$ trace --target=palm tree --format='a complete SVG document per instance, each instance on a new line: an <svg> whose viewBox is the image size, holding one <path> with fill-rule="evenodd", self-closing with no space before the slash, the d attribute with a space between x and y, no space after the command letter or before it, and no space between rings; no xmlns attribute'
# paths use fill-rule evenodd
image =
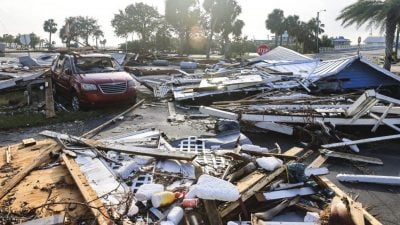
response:
<svg viewBox="0 0 400 225"><path fill-rule="evenodd" d="M385 57L384 68L390 71L391 66L391 62L393 50L394 38L397 24L400 20L400 0L386 0L382 1L376 0L358 0L357 2L344 8L336 19L338 20L342 20L342 24L346 27L351 25L356 24L358 28L367 23L369 27L373 24L380 26L382 30L385 30L386 34L386 40Z"/></svg>
<svg viewBox="0 0 400 225"><path fill-rule="evenodd" d="M99 30L101 29L96 29L98 30L95 30L93 34L96 42L96 48L98 48L98 40L100 37L104 37L104 35L103 31Z"/></svg>
<svg viewBox="0 0 400 225"><path fill-rule="evenodd" d="M277 47L278 43L278 37L281 37L285 30L285 21L284 12L280 9L274 9L272 13L269 14L267 20L265 21L266 27L269 30L273 33L275 34L275 44Z"/></svg>
<svg viewBox="0 0 400 225"><path fill-rule="evenodd" d="M49 32L49 48L53 47L52 46L52 44L51 37L52 33L56 33L57 29L57 25L54 21L54 19L49 19L44 22L43 28L45 32Z"/></svg>
<svg viewBox="0 0 400 225"><path fill-rule="evenodd" d="M396 40L395 45L395 55L398 60L398 50L399 44L400 28L400 20L397 26Z"/></svg>
<svg viewBox="0 0 400 225"><path fill-rule="evenodd" d="M299 16L295 15L288 16L285 20L286 29L288 34L287 43L285 44L289 45L289 39L294 37L299 33L299 29L300 25Z"/></svg>

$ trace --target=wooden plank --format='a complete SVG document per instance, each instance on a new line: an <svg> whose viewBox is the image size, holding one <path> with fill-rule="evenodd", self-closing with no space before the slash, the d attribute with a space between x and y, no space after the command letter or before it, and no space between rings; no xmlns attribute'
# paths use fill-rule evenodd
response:
<svg viewBox="0 0 400 225"><path fill-rule="evenodd" d="M348 160L352 161L361 162L379 165L383 165L383 163L381 159L377 158L364 156L353 154L338 152L333 151L325 149L321 149L323 150L320 150L321 154L325 155L325 157L339 158Z"/></svg>
<svg viewBox="0 0 400 225"><path fill-rule="evenodd" d="M34 159L33 160L31 164L25 167L9 180L6 183L1 189L0 192L0 199L1 199L12 189L26 176L34 169L37 167L50 160L50 155L49 157L50 152L54 151L58 151L62 148L56 145L50 145L50 146L40 152L40 154Z"/></svg>
<svg viewBox="0 0 400 225"><path fill-rule="evenodd" d="M252 155L258 156L271 157L281 158L288 159L296 160L298 157L290 155L282 154L273 153L261 152L245 150L242 149L241 151L249 154Z"/></svg>
<svg viewBox="0 0 400 225"><path fill-rule="evenodd" d="M6 164L10 164L11 162L12 157L11 152L11 146L8 146L5 152Z"/></svg>
<svg viewBox="0 0 400 225"><path fill-rule="evenodd" d="M312 163L311 161L311 165L310 163L307 168L317 168L321 166L325 163L328 158L327 156L323 155L319 155Z"/></svg>
<svg viewBox="0 0 400 225"><path fill-rule="evenodd" d="M24 147L28 147L29 146L34 145L36 144L36 140L33 138L29 138L27 139L23 139L22 142L24 146Z"/></svg>
<svg viewBox="0 0 400 225"><path fill-rule="evenodd" d="M88 181L84 175L81 171L79 166L74 159L70 158L63 153L61 157L65 164L79 189L86 202L89 206L96 220L99 225L109 225L113 224L107 211L107 210L96 193L91 187Z"/></svg>
<svg viewBox="0 0 400 225"><path fill-rule="evenodd" d="M96 141L89 139L68 135L50 131L44 131L39 134L49 137L58 138L74 142L79 142L84 144L90 147L100 149L107 151L111 150L114 151L121 152L129 154L149 156L157 158L168 159L174 159L181 160L192 161L197 155L193 153L183 152L176 151L176 152L167 151L163 151L159 149L155 148L135 147L135 148L127 146L120 144L106 144L100 141Z"/></svg>
<svg viewBox="0 0 400 225"><path fill-rule="evenodd" d="M296 161L289 161L289 162L268 175L259 171L255 171L237 182L237 186L241 195L241 200L244 202L254 195L255 193L259 191L268 184L279 176L286 171L286 165ZM222 217L225 217L238 207L240 206L239 201L234 201L236 202L231 202L226 205L221 209L219 209ZM284 153L284 155L295 156L299 154L305 150L303 148L293 147Z"/></svg>
<svg viewBox="0 0 400 225"><path fill-rule="evenodd" d="M284 155L291 156L295 156L299 154L303 151L305 150L303 148L295 147L290 148L292 149L287 150L284 154Z"/></svg>
<svg viewBox="0 0 400 225"><path fill-rule="evenodd" d="M54 101L52 80L50 75L48 72L50 71L48 71L44 74L46 74L45 83L46 88L45 89L45 112L46 118L51 118L56 116L54 105Z"/></svg>
<svg viewBox="0 0 400 225"><path fill-rule="evenodd" d="M350 199L349 209L350 207L350 212L352 220L353 221L355 225L365 225L365 222L362 210L363 210L362 204L359 202L351 201Z"/></svg>
<svg viewBox="0 0 400 225"><path fill-rule="evenodd" d="M86 138L91 138L95 136L97 134L103 129L114 122L116 119L132 111L141 105L145 100L143 99L137 103L123 112L119 114L113 118L109 120L95 128L81 135L81 137Z"/></svg>

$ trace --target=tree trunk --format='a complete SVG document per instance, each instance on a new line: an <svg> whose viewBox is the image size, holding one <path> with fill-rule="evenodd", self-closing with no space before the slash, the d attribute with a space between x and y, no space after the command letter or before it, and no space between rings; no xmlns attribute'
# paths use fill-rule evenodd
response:
<svg viewBox="0 0 400 225"><path fill-rule="evenodd" d="M290 35L287 36L286 45L289 46L289 43Z"/></svg>
<svg viewBox="0 0 400 225"><path fill-rule="evenodd" d="M230 43L229 38L225 38L224 43L224 55L225 59L231 58L230 57L230 45L229 47Z"/></svg>
<svg viewBox="0 0 400 225"><path fill-rule="evenodd" d="M398 58L398 51L399 43L400 27L400 23L398 23L397 28L396 40L395 49L395 53L397 60Z"/></svg>
<svg viewBox="0 0 400 225"><path fill-rule="evenodd" d="M279 44L281 47L282 43L282 38L283 38L281 33L280 38L280 44Z"/></svg>
<svg viewBox="0 0 400 225"><path fill-rule="evenodd" d="M179 34L180 42L180 48L179 55L182 56L184 51L185 39L185 33L181 31Z"/></svg>
<svg viewBox="0 0 400 225"><path fill-rule="evenodd" d="M52 47L51 34L53 33L49 32L49 44L48 48L51 49Z"/></svg>
<svg viewBox="0 0 400 225"><path fill-rule="evenodd" d="M386 38L385 36L386 42L385 55L384 68L389 71L390 71L391 67L392 56L393 50L394 38L396 30L396 21L392 19L388 18L386 24Z"/></svg>
<svg viewBox="0 0 400 225"><path fill-rule="evenodd" d="M275 47L279 46L278 45L278 33L275 33Z"/></svg>

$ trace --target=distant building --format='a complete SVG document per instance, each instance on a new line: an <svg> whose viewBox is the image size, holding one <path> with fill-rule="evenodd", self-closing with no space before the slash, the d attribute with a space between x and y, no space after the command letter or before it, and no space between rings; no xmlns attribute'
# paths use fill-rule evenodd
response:
<svg viewBox="0 0 400 225"><path fill-rule="evenodd" d="M334 47L341 46L350 46L351 42L351 40L343 37L344 36L340 36L338 37L330 39L332 40L332 43Z"/></svg>
<svg viewBox="0 0 400 225"><path fill-rule="evenodd" d="M377 36L371 36L367 37L364 41L365 45L370 46L385 46L385 37Z"/></svg>
<svg viewBox="0 0 400 225"><path fill-rule="evenodd" d="M257 45L266 44L270 42L267 40L253 40L253 42Z"/></svg>

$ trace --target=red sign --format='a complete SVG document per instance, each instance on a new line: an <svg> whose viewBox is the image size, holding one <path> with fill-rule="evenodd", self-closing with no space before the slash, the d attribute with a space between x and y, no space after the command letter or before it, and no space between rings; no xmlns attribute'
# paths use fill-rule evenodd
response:
<svg viewBox="0 0 400 225"><path fill-rule="evenodd" d="M269 52L270 48L265 44L261 44L259 47L258 45L257 52L260 56L268 52Z"/></svg>

